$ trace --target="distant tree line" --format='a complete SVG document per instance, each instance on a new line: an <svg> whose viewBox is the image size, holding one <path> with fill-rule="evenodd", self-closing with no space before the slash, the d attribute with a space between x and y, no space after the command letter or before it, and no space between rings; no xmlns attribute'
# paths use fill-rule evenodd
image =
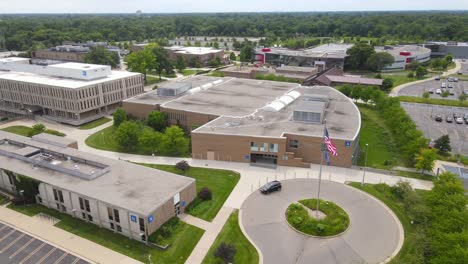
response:
<svg viewBox="0 0 468 264"><path fill-rule="evenodd" d="M60 44L64 41L84 42L89 40L114 42L123 41L142 41L148 39L164 38L171 39L177 36L237 36L266 37L258 44L263 45L270 45L281 40L289 46L300 47L319 44L317 40L311 40L295 42L290 39L306 39L310 37L341 37L349 39L358 38L363 42L368 38L374 38L382 42L389 40L397 40L409 42L421 42L427 40L457 40L464 41L468 40L468 13L452 11L438 12L345 12L323 13L255 13L193 14L160 14L140 16L128 15L75 15L71 14L57 15L6 15L0 16L0 30L5 34L5 45L8 50L27 50L31 48L42 48Z"/></svg>

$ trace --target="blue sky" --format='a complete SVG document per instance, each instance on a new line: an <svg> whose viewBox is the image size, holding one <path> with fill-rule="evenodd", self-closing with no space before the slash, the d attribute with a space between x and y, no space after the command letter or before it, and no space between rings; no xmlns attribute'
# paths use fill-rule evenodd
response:
<svg viewBox="0 0 468 264"><path fill-rule="evenodd" d="M76 0L72 1L62 0L0 0L0 13L133 13L137 10L141 10L145 13L161 13L200 12L259 12L282 11L357 11L380 10L468 10L468 0L444 0L446 1L434 0L339 0L335 1L325 0L231 0L227 1L217 0L196 0L192 1L188 0Z"/></svg>

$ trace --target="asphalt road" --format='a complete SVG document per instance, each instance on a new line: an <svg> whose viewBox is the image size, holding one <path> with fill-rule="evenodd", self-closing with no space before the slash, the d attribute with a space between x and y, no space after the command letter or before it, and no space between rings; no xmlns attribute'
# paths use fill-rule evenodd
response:
<svg viewBox="0 0 468 264"><path fill-rule="evenodd" d="M16 229L10 227L0 222L0 263L3 264L79 264L86 264L89 263L75 256L61 250L49 244L34 238Z"/></svg>
<svg viewBox="0 0 468 264"><path fill-rule="evenodd" d="M466 90L468 90L468 81L449 82L445 79L439 80L441 81L432 80L412 85L406 87L401 89L398 94L400 96L409 96L422 97L423 93L431 89L434 93L430 95L430 99L431 98L458 100L458 97ZM450 84L454 86L450 90L455 94L447 96L449 97L444 98L439 94L435 94L436 90L441 88L442 83L448 85Z"/></svg>
<svg viewBox="0 0 468 264"><path fill-rule="evenodd" d="M468 124L457 124L454 122L448 123L444 120L448 115L453 116L453 113L460 113L463 117L464 113L468 113L468 108L421 104L401 102L401 106L403 107L426 137L430 139L435 140L443 135L448 134L451 142L452 152L457 153L468 154ZM435 122L435 115L440 114L444 117L442 122Z"/></svg>
<svg viewBox="0 0 468 264"><path fill-rule="evenodd" d="M370 196L351 187L338 183L326 181L322 181L321 198L334 202L343 208L348 214L350 218L350 228L341 236L326 239L309 237L298 233L287 225L285 217L285 211L290 204L302 199L316 197L317 180L297 179L284 181L282 191L266 195L256 192L250 195L243 204L241 210L241 222L247 234L262 252L264 263L273 264L297 263L302 264L318 263L322 264L373 263L379 263L387 259L400 247L403 237L403 231L401 225L389 210L382 204Z"/></svg>

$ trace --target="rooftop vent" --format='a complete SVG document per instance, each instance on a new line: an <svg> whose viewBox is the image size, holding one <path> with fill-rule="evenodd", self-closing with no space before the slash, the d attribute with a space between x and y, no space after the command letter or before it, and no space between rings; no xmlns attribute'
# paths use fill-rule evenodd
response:
<svg viewBox="0 0 468 264"><path fill-rule="evenodd" d="M296 107L294 110L293 115L293 119L294 121L314 123L321 124L323 121L326 106L326 102L318 101L310 101L304 100L306 101L301 101Z"/></svg>
<svg viewBox="0 0 468 264"><path fill-rule="evenodd" d="M192 84L188 82L175 82L164 85L163 85L157 89L157 94L160 96L176 96L184 93L192 88Z"/></svg>

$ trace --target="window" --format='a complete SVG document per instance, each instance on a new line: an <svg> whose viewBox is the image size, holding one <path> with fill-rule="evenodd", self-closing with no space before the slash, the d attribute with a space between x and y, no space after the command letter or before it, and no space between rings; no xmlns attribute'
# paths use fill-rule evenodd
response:
<svg viewBox="0 0 468 264"><path fill-rule="evenodd" d="M119 211L116 209L114 209L114 212L115 222L119 223L120 221L119 215Z"/></svg>
<svg viewBox="0 0 468 264"><path fill-rule="evenodd" d="M292 148L298 148L299 146L299 141L297 140L290 140L289 143L289 147Z"/></svg>
<svg viewBox="0 0 468 264"><path fill-rule="evenodd" d="M91 222L93 222L93 217L92 216L88 214L87 217L88 215L88 220Z"/></svg>
<svg viewBox="0 0 468 264"><path fill-rule="evenodd" d="M62 202L64 202L63 195L62 191L60 190L57 191L59 198L60 202L64 203Z"/></svg>
<svg viewBox="0 0 468 264"><path fill-rule="evenodd" d="M80 209L83 210L84 210L84 205L83 200L80 196L79 201Z"/></svg>
<svg viewBox="0 0 468 264"><path fill-rule="evenodd" d="M82 213L82 218L85 219L86 219L86 215L83 211Z"/></svg>
<svg viewBox="0 0 468 264"><path fill-rule="evenodd" d="M14 178L13 177L15 176L11 175L8 175L8 177L10 185L14 185Z"/></svg>
<svg viewBox="0 0 468 264"><path fill-rule="evenodd" d="M145 225L144 220L143 218L139 218L139 223L140 231L144 232L145 230Z"/></svg>
<svg viewBox="0 0 468 264"><path fill-rule="evenodd" d="M88 212L90 212L90 207L89 200L85 199L84 200L87 213Z"/></svg>
<svg viewBox="0 0 468 264"><path fill-rule="evenodd" d="M53 189L54 199L55 201L59 201L58 200L57 190L55 189Z"/></svg>
<svg viewBox="0 0 468 264"><path fill-rule="evenodd" d="M277 153L278 151L278 144L269 144L269 152Z"/></svg>
<svg viewBox="0 0 468 264"><path fill-rule="evenodd" d="M116 229L118 232L122 232L122 229L120 225L116 225Z"/></svg>
<svg viewBox="0 0 468 264"><path fill-rule="evenodd" d="M111 221L110 226L110 228L114 230L114 225Z"/></svg>
<svg viewBox="0 0 468 264"><path fill-rule="evenodd" d="M260 144L260 151L265 152L269 151L268 150L268 144L266 143L262 143L264 144Z"/></svg>
<svg viewBox="0 0 468 264"><path fill-rule="evenodd" d="M259 148L257 144L253 142L251 142L251 151L259 151Z"/></svg>
<svg viewBox="0 0 468 264"><path fill-rule="evenodd" d="M42 197L38 196L37 195L38 202L41 203L43 202Z"/></svg>
<svg viewBox="0 0 468 264"><path fill-rule="evenodd" d="M66 212L67 211L65 206L63 205L61 205L61 210L62 212Z"/></svg>
<svg viewBox="0 0 468 264"><path fill-rule="evenodd" d="M113 219L112 209L108 207L107 208L108 213L108 217L110 220L114 220Z"/></svg>
<svg viewBox="0 0 468 264"><path fill-rule="evenodd" d="M58 203L56 203L57 210L60 210L60 204Z"/></svg>

